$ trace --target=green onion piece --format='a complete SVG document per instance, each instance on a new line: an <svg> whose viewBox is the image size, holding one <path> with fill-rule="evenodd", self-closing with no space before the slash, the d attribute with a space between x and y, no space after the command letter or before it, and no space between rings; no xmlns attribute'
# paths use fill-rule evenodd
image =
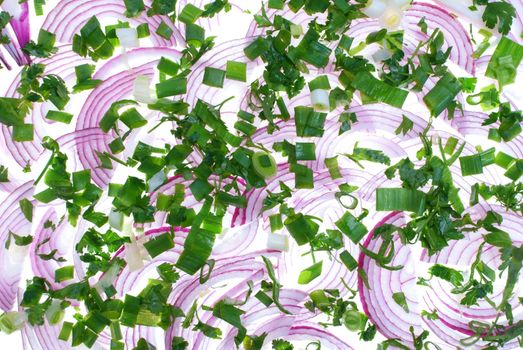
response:
<svg viewBox="0 0 523 350"><path fill-rule="evenodd" d="M35 0L34 3L35 14L38 16L42 16L43 14L43 5L45 5L45 0Z"/></svg>
<svg viewBox="0 0 523 350"><path fill-rule="evenodd" d="M182 22L186 24L194 23L198 18L202 15L203 11L197 7L191 4L187 4L182 10L179 14L178 19Z"/></svg>
<svg viewBox="0 0 523 350"><path fill-rule="evenodd" d="M198 178L196 180L189 185L189 187L194 197L197 201L201 201L202 200L209 194L213 191L214 187L211 185L205 180Z"/></svg>
<svg viewBox="0 0 523 350"><path fill-rule="evenodd" d="M205 41L205 29L198 25L189 23L191 24L186 24L185 32L186 36L186 42L195 46L198 47Z"/></svg>
<svg viewBox="0 0 523 350"><path fill-rule="evenodd" d="M344 250L339 256L340 259L350 272L354 270L358 267L358 263L348 251Z"/></svg>
<svg viewBox="0 0 523 350"><path fill-rule="evenodd" d="M514 181L517 181L523 174L523 159L519 159L515 161L515 162L505 173L504 175Z"/></svg>
<svg viewBox="0 0 523 350"><path fill-rule="evenodd" d="M157 67L158 70L163 73L170 76L174 76L177 74L180 67L179 64L169 59L162 56Z"/></svg>
<svg viewBox="0 0 523 350"><path fill-rule="evenodd" d="M126 8L126 12L125 13L126 17L135 17L143 11L145 10L145 8L143 0L124 0L124 4Z"/></svg>
<svg viewBox="0 0 523 350"><path fill-rule="evenodd" d="M182 77L178 77L176 78L172 78L156 84L156 90L158 98L168 97L170 96L186 94L187 90L187 79Z"/></svg>
<svg viewBox="0 0 523 350"><path fill-rule="evenodd" d="M515 80L517 73L517 69L523 59L523 46L511 40L505 36L502 36L499 43L494 52L490 60L485 73L485 76L498 80L501 87L515 82Z"/></svg>
<svg viewBox="0 0 523 350"><path fill-rule="evenodd" d="M298 284L307 284L311 282L313 280L321 275L322 269L322 261L321 261L317 263L316 263L300 272L298 279Z"/></svg>
<svg viewBox="0 0 523 350"><path fill-rule="evenodd" d="M299 106L295 108L295 114L296 132L297 136L304 137L311 137L315 136L319 137L323 136L324 130L324 125L326 118L327 114L325 113L313 111L315 110L311 107Z"/></svg>
<svg viewBox="0 0 523 350"><path fill-rule="evenodd" d="M255 119L255 115L251 113L241 110L237 113L237 116L242 119L251 123L253 123Z"/></svg>
<svg viewBox="0 0 523 350"><path fill-rule="evenodd" d="M260 151L256 152L252 155L252 164L253 168L257 174L263 178L269 178L277 174L277 166L274 158L269 154L265 152Z"/></svg>
<svg viewBox="0 0 523 350"><path fill-rule="evenodd" d="M20 105L21 101L20 99L10 98L4 97L0 97L0 111L3 111L0 114L0 123L4 124L8 126L20 125L24 123L25 114L21 112L18 106Z"/></svg>
<svg viewBox="0 0 523 350"><path fill-rule="evenodd" d="M102 80L96 79L93 80L91 77L94 71L95 67L96 66L88 64L84 64L75 67L76 79L76 83L73 87L73 91L74 93L87 90L93 89L103 82Z"/></svg>
<svg viewBox="0 0 523 350"><path fill-rule="evenodd" d="M455 150L459 140L457 138L453 137L449 137L445 145L444 149L444 153L451 155L453 154Z"/></svg>
<svg viewBox="0 0 523 350"><path fill-rule="evenodd" d="M306 33L294 51L289 51L288 55L292 58L300 59L318 68L323 68L328 64L330 55L332 50L318 41L321 36L311 27Z"/></svg>
<svg viewBox="0 0 523 350"><path fill-rule="evenodd" d="M295 163L291 163L290 168L290 172L293 172L295 175L295 188L300 189L310 189L314 188L313 171L309 168L307 166Z"/></svg>
<svg viewBox="0 0 523 350"><path fill-rule="evenodd" d="M321 75L323 76L319 76L308 83L309 89L310 91L319 90L330 90L331 88L328 77L325 75Z"/></svg>
<svg viewBox="0 0 523 350"><path fill-rule="evenodd" d="M296 160L316 160L315 147L316 144L314 143L297 142L295 146Z"/></svg>
<svg viewBox="0 0 523 350"><path fill-rule="evenodd" d="M73 115L72 114L60 111L49 110L46 115L47 119L63 123L68 124L70 123L73 117Z"/></svg>
<svg viewBox="0 0 523 350"><path fill-rule="evenodd" d="M515 159L515 158L501 151L497 153L495 159L495 164L507 170L510 165Z"/></svg>
<svg viewBox="0 0 523 350"><path fill-rule="evenodd" d="M14 332L23 328L25 324L26 320L25 316L23 313L16 311L8 311L0 316L0 331L1 331L7 334L10 334Z"/></svg>
<svg viewBox="0 0 523 350"><path fill-rule="evenodd" d="M285 3L286 0L269 0L268 3L268 7L272 9L274 9L283 10Z"/></svg>
<svg viewBox="0 0 523 350"><path fill-rule="evenodd" d="M114 340L119 340L123 339L123 336L121 330L120 323L115 321L111 323L110 328L111 334L111 338ZM118 317L120 317L122 309L123 309L123 302L120 300L118 300L120 306L119 307L120 309Z"/></svg>
<svg viewBox="0 0 523 350"><path fill-rule="evenodd" d="M342 178L342 175L339 168L337 156L334 157L325 159L325 164L327 168L332 179L335 179Z"/></svg>
<svg viewBox="0 0 523 350"><path fill-rule="evenodd" d="M55 282L60 282L71 279L74 277L74 266L65 266L56 270L55 271Z"/></svg>
<svg viewBox="0 0 523 350"><path fill-rule="evenodd" d="M206 263L211 253L215 238L215 234L209 231L203 229L197 228L193 226L186 239L184 245L184 249L177 262L176 263L176 267L189 274L193 275L201 269Z"/></svg>
<svg viewBox="0 0 523 350"><path fill-rule="evenodd" d="M227 205L229 205L240 208L245 208L247 205L246 197L241 195L237 196L232 195L228 193L221 191L216 195L216 200L220 203ZM220 230L221 232L221 228L220 226Z"/></svg>
<svg viewBox="0 0 523 350"><path fill-rule="evenodd" d="M290 235L294 238L298 245L303 245L309 243L316 235L320 226L312 220L311 217L299 213L294 215L290 216L285 220L284 224Z"/></svg>
<svg viewBox="0 0 523 350"><path fill-rule="evenodd" d="M446 73L436 84L424 97L423 99L430 111L432 116L436 117L440 114L451 105L454 101L457 95L461 90L461 85L459 81L450 73Z"/></svg>
<svg viewBox="0 0 523 350"><path fill-rule="evenodd" d="M67 341L69 338L71 334L73 327L73 323L65 321L63 324L59 334L58 335L58 339L62 340L63 341Z"/></svg>
<svg viewBox="0 0 523 350"><path fill-rule="evenodd" d="M129 327L135 327L136 323L140 309L141 301L139 297L131 296L133 295L126 294L120 320L121 325Z"/></svg>
<svg viewBox="0 0 523 350"><path fill-rule="evenodd" d="M355 217L349 212L345 212L345 213L339 220L335 222L336 227L350 239L356 244L365 236L368 232L367 228Z"/></svg>
<svg viewBox="0 0 523 350"><path fill-rule="evenodd" d="M103 331L103 329L111 324L111 321L99 312L97 311L91 311L84 319L85 325L89 328L94 332L98 334Z"/></svg>
<svg viewBox="0 0 523 350"><path fill-rule="evenodd" d="M495 154L496 150L495 148L491 148L487 150L480 153L481 162L484 167L495 163Z"/></svg>
<svg viewBox="0 0 523 350"><path fill-rule="evenodd" d="M299 11L303 6L305 4L305 0L290 0L288 4L289 8L295 13Z"/></svg>
<svg viewBox="0 0 523 350"><path fill-rule="evenodd" d="M125 344L121 342L111 339L110 348L109 350L125 350Z"/></svg>
<svg viewBox="0 0 523 350"><path fill-rule="evenodd" d="M490 130L489 128L488 139L491 140L498 142L501 142L501 136L498 130L499 129L492 128Z"/></svg>
<svg viewBox="0 0 523 350"><path fill-rule="evenodd" d="M376 192L377 193L376 202L376 211L406 211L418 213L422 213L425 209L426 194L420 191L403 188L378 188Z"/></svg>
<svg viewBox="0 0 523 350"><path fill-rule="evenodd" d="M121 153L125 148L122 138L118 137L109 143L109 147L111 151L111 153L116 154Z"/></svg>
<svg viewBox="0 0 523 350"><path fill-rule="evenodd" d="M130 108L122 113L120 116L120 120L130 129L140 128L141 127L147 124L147 120L134 108Z"/></svg>
<svg viewBox="0 0 523 350"><path fill-rule="evenodd" d="M144 248L148 251L149 255L153 258L159 255L164 252L174 248L174 242L171 234L168 232L157 236L144 243Z"/></svg>
<svg viewBox="0 0 523 350"><path fill-rule="evenodd" d="M291 23L290 30L292 37L297 38L299 38L303 33L303 28L301 25L292 24Z"/></svg>
<svg viewBox="0 0 523 350"><path fill-rule="evenodd" d="M137 32L137 37L140 38L144 38L149 36L150 35L150 31L148 23L141 23L143 24L139 24L136 28Z"/></svg>
<svg viewBox="0 0 523 350"><path fill-rule="evenodd" d="M250 60L254 60L269 50L270 46L268 41L262 37L258 37L250 44L244 49L245 56Z"/></svg>
<svg viewBox="0 0 523 350"><path fill-rule="evenodd" d="M226 72L222 70L216 68L210 67L206 67L204 72L203 83L203 84L214 87L222 88L223 86Z"/></svg>
<svg viewBox="0 0 523 350"><path fill-rule="evenodd" d="M269 216L269 220L270 224L271 232L276 232L282 229L283 227L282 215L280 214L276 214Z"/></svg>
<svg viewBox="0 0 523 350"><path fill-rule="evenodd" d="M241 132L247 136L251 136L257 131L257 127L247 122L240 120L241 121L237 121L234 125L234 128Z"/></svg>
<svg viewBox="0 0 523 350"><path fill-rule="evenodd" d="M230 79L245 82L247 81L247 66L246 64L242 62L232 61L227 61L226 68L226 75L227 79Z"/></svg>
<svg viewBox="0 0 523 350"><path fill-rule="evenodd" d="M476 155L464 156L459 158L460 162L462 176L466 176L484 173L483 172L483 168L481 156L480 154L474 154Z"/></svg>
<svg viewBox="0 0 523 350"><path fill-rule="evenodd" d="M12 135L14 141L19 142L32 141L34 138L34 125L32 124L19 124L21 125L17 125L13 126L13 130Z"/></svg>
<svg viewBox="0 0 523 350"><path fill-rule="evenodd" d="M171 40L170 39L174 31L173 30L170 26L169 26L162 20L155 33L167 40Z"/></svg>
<svg viewBox="0 0 523 350"><path fill-rule="evenodd" d="M338 47L344 50L348 53L350 50L354 40L354 38L348 36L344 34L343 34L339 42Z"/></svg>
<svg viewBox="0 0 523 350"><path fill-rule="evenodd" d="M385 103L395 107L401 108L407 97L408 91L403 90L390 85L376 78L368 71L360 71L355 75L351 85L365 95L369 97L374 101Z"/></svg>

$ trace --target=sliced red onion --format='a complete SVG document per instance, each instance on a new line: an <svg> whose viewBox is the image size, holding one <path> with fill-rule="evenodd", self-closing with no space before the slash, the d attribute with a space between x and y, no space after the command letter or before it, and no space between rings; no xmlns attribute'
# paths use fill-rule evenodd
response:
<svg viewBox="0 0 523 350"><path fill-rule="evenodd" d="M30 199L33 194L33 182L31 181L20 186L6 197L0 204L0 246L4 247L8 238L9 231L24 236L31 232L31 224L25 217L20 208L19 201L22 199ZM0 308L5 311L11 310L17 295L18 285L21 275L27 247L18 247L11 241L12 250L0 249Z"/></svg>

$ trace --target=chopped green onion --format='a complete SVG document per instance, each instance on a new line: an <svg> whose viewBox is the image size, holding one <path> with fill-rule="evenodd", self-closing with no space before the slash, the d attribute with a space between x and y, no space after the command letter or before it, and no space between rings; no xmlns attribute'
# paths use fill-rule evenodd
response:
<svg viewBox="0 0 523 350"><path fill-rule="evenodd" d="M283 10L285 3L286 0L269 0L268 3L268 7L272 9L274 9Z"/></svg>
<svg viewBox="0 0 523 350"><path fill-rule="evenodd" d="M247 66L246 64L242 62L232 61L227 61L226 68L226 75L227 79L237 80L239 81L246 82L247 80Z"/></svg>
<svg viewBox="0 0 523 350"><path fill-rule="evenodd" d="M214 87L222 88L223 86L226 72L220 69L215 68L211 67L206 67L204 71L203 84Z"/></svg>
<svg viewBox="0 0 523 350"><path fill-rule="evenodd" d="M505 36L502 36L499 43L490 59L485 75L486 76L498 80L499 84L503 86L514 83L517 73L517 69L523 59L523 46L511 40Z"/></svg>
<svg viewBox="0 0 523 350"><path fill-rule="evenodd" d="M211 185L205 180L203 180L199 178L196 179L196 180L189 185L189 187L194 197L197 201L201 201L202 200L209 194L213 191L214 187Z"/></svg>
<svg viewBox="0 0 523 350"><path fill-rule="evenodd" d="M120 116L120 120L130 129L140 128L141 127L147 124L147 120L134 108L130 108L122 113Z"/></svg>
<svg viewBox="0 0 523 350"><path fill-rule="evenodd" d="M58 339L62 340L63 341L67 341L70 337L73 327L73 323L69 322L65 321L67 322L63 322L63 324L59 334L58 335Z"/></svg>
<svg viewBox="0 0 523 350"><path fill-rule="evenodd" d="M191 24L186 24L186 28L185 32L186 34L185 38L187 43L194 45L198 47L204 42L205 38L205 29L198 25L189 23Z"/></svg>
<svg viewBox="0 0 523 350"><path fill-rule="evenodd" d="M209 231L203 229L197 228L193 226L186 239L185 238L184 249L177 262L176 263L176 267L185 272L192 275L199 271L206 263L211 253L215 238L215 234Z"/></svg>
<svg viewBox="0 0 523 350"><path fill-rule="evenodd" d="M168 232L157 236L144 243L144 247L152 258L157 256L164 252L174 248L174 242L171 234Z"/></svg>
<svg viewBox="0 0 523 350"><path fill-rule="evenodd" d="M174 31L173 30L170 26L169 26L162 20L155 33L167 40L171 40L170 39Z"/></svg>
<svg viewBox="0 0 523 350"><path fill-rule="evenodd" d="M298 284L307 284L311 282L313 280L321 275L322 269L322 261L316 263L311 266L300 272L298 279Z"/></svg>
<svg viewBox="0 0 523 350"><path fill-rule="evenodd" d="M145 10L145 8L143 0L124 0L125 8L126 6L126 11L125 13L126 17L135 17L143 11Z"/></svg>
<svg viewBox="0 0 523 350"><path fill-rule="evenodd" d="M357 262L349 252L345 250L341 253L340 253L339 257L340 259L350 272L354 270L358 267L358 263Z"/></svg>
<svg viewBox="0 0 523 350"><path fill-rule="evenodd" d="M314 111L311 107L299 106L295 108L295 114L296 132L297 136L304 137L323 136L324 130L324 124L326 119L327 113L318 112Z"/></svg>
<svg viewBox="0 0 523 350"><path fill-rule="evenodd" d="M137 31L138 38L144 38L149 36L150 34L149 24L147 23L141 23L143 24L139 24L136 29Z"/></svg>
<svg viewBox="0 0 523 350"><path fill-rule="evenodd" d="M376 192L376 211L407 211L417 213L421 213L425 210L426 194L420 191L403 188L378 188Z"/></svg>
<svg viewBox="0 0 523 350"><path fill-rule="evenodd" d="M339 168L337 156L334 157L325 159L325 164L327 168L332 179L337 179L342 177L342 175Z"/></svg>
<svg viewBox="0 0 523 350"><path fill-rule="evenodd" d="M324 67L328 64L330 55L332 50L323 44L318 41L320 36L314 29L310 28L304 36L294 51L288 53L291 57L293 56L306 62L318 68Z"/></svg>
<svg viewBox="0 0 523 350"><path fill-rule="evenodd" d="M309 89L311 91L318 90L330 90L331 88L328 77L325 75L321 75L323 76L319 76L308 83Z"/></svg>
<svg viewBox="0 0 523 350"><path fill-rule="evenodd" d="M523 159L517 159L514 164L508 168L504 175L505 176L514 181L517 181L523 174Z"/></svg>
<svg viewBox="0 0 523 350"><path fill-rule="evenodd" d="M351 84L353 87L372 99L373 101L382 102L398 108L402 107L409 92L390 85L374 77L370 72L364 71L360 71L355 75Z"/></svg>
<svg viewBox="0 0 523 350"><path fill-rule="evenodd" d="M21 125L17 125L13 126L13 130L12 135L14 141L19 142L32 141L34 138L34 125L32 124L19 124Z"/></svg>
<svg viewBox="0 0 523 350"><path fill-rule="evenodd" d="M442 113L445 109L449 108L452 103L454 103L454 99L461 90L461 85L459 81L450 73L446 73L436 84L424 97L423 99L430 111L431 115L435 117Z"/></svg>
<svg viewBox="0 0 523 350"><path fill-rule="evenodd" d="M459 140L457 138L453 137L449 137L447 140L447 141L444 148L444 153L451 155L453 154L455 150Z"/></svg>
<svg viewBox="0 0 523 350"><path fill-rule="evenodd" d="M283 227L282 215L280 214L276 214L269 216L269 220L271 229L271 232L276 232L282 229Z"/></svg>
<svg viewBox="0 0 523 350"><path fill-rule="evenodd" d="M307 166L295 163L291 163L290 167L290 171L295 174L295 188L300 189L310 189L314 188L313 171L309 168Z"/></svg>
<svg viewBox="0 0 523 350"><path fill-rule="evenodd" d="M186 24L190 24L193 23L202 15L203 11L197 7L189 3L182 10L179 14L178 19L182 22Z"/></svg>
<svg viewBox="0 0 523 350"><path fill-rule="evenodd" d="M158 98L168 97L170 96L186 94L187 90L187 79L182 77L178 77L176 78L172 78L156 84L156 89Z"/></svg>
<svg viewBox="0 0 523 350"><path fill-rule="evenodd" d="M255 171L258 175L264 178L269 178L277 174L277 166L275 161L273 157L269 154L265 152L260 152L253 153L252 158L252 164Z"/></svg>
<svg viewBox="0 0 523 350"><path fill-rule="evenodd" d="M305 216L300 213L288 217L284 223L286 228L291 236L296 240L297 244L301 246L310 242L316 235L320 226L312 220L310 216Z"/></svg>
<svg viewBox="0 0 523 350"><path fill-rule="evenodd" d="M245 56L250 60L254 60L269 50L270 46L267 40L262 37L258 37L250 44L244 49Z"/></svg>
<svg viewBox="0 0 523 350"><path fill-rule="evenodd" d="M365 236L368 232L367 228L355 217L349 212L345 212L345 213L339 220L335 222L336 227L350 239L356 244Z"/></svg>
<svg viewBox="0 0 523 350"><path fill-rule="evenodd" d="M60 111L49 110L46 115L46 119L52 120L63 123L68 124L70 123L73 117L73 115L72 114Z"/></svg>
<svg viewBox="0 0 523 350"><path fill-rule="evenodd" d="M515 159L515 158L501 151L497 153L495 157L495 164L507 170L510 165Z"/></svg>
<svg viewBox="0 0 523 350"><path fill-rule="evenodd" d="M295 146L296 161L297 160L316 160L316 156L315 149L316 144L314 143L297 142Z"/></svg>
<svg viewBox="0 0 523 350"><path fill-rule="evenodd" d="M174 76L177 74L180 67L179 64L169 59L162 56L157 67L159 71L166 74L167 75Z"/></svg>
<svg viewBox="0 0 523 350"><path fill-rule="evenodd" d="M460 162L461 170L462 175L465 176L474 175L483 173L483 166L481 156L480 154L474 154L476 155L464 156L459 158Z"/></svg>
<svg viewBox="0 0 523 350"><path fill-rule="evenodd" d="M56 270L55 271L55 282L61 282L63 281L72 279L74 276L74 266L65 266Z"/></svg>

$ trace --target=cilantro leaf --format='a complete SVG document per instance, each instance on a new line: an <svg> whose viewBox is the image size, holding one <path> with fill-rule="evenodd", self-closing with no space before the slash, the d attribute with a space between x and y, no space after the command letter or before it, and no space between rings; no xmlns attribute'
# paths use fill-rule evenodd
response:
<svg viewBox="0 0 523 350"><path fill-rule="evenodd" d="M276 339L272 341L272 348L275 350L292 350L294 349L293 345L289 342L283 339Z"/></svg>
<svg viewBox="0 0 523 350"><path fill-rule="evenodd" d="M505 35L509 33L514 19L516 14L514 7L510 3L504 2L490 2L486 4L486 6L482 18L488 28L493 29L497 23L499 32Z"/></svg>

